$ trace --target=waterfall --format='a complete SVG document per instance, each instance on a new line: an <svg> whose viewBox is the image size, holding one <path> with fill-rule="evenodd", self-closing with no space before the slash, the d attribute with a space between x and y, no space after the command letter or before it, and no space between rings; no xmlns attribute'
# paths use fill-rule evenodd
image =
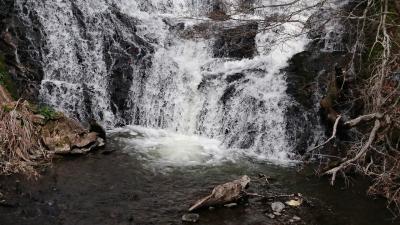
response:
<svg viewBox="0 0 400 225"><path fill-rule="evenodd" d="M286 94L286 78L283 70L292 56L304 50L309 41L304 32L304 24L313 13L307 10L291 19L301 22L285 23L264 31L265 21L279 14L294 12L307 4L311 5L315 1L300 1L289 7L265 7L247 10L248 6L275 5L291 1L253 0L107 0L49 0L45 1L27 0L17 0L18 12L25 21L36 19L42 26L43 39L42 47L44 78L41 83L40 100L81 120L93 118L110 128L128 125L137 125L150 128L158 128L184 134L197 135L219 140L228 148L244 149L247 154L267 159L284 160L291 157L294 140L286 132L285 112L294 101Z"/></svg>

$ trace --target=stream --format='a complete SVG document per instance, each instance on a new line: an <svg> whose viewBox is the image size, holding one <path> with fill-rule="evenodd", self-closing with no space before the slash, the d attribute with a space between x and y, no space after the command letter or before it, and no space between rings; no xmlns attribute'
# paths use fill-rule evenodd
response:
<svg viewBox="0 0 400 225"><path fill-rule="evenodd" d="M73 157L55 161L52 167L44 170L38 181L28 181L21 178L15 183L16 177L2 177L0 182L10 203L8 207L0 207L0 220L2 225L66 224L87 225L100 224L104 225L129 224L141 225L154 224L182 224L181 217L196 200L208 194L214 186L236 179L245 174L253 178L248 191L270 196L286 194L301 193L307 201L297 208L287 206L281 216L271 219L265 214L271 211L270 201L263 201L258 198L252 198L234 208L218 207L214 210L204 209L198 211L201 220L196 224L219 225L283 224L334 225L382 225L399 223L391 220L392 216L386 208L384 199L372 199L365 195L366 182L361 179L352 180L349 188L340 180L335 187L330 186L328 179L315 177L311 166L300 169L301 164L297 162L289 162L279 165L273 162L242 156L234 158L231 153L219 148L217 141L169 133L164 131L138 127L129 127L111 131L107 148L101 152L97 152L84 157ZM270 177L268 185L263 179L258 179L260 172ZM293 223L288 222L294 215L301 217L301 221Z"/></svg>

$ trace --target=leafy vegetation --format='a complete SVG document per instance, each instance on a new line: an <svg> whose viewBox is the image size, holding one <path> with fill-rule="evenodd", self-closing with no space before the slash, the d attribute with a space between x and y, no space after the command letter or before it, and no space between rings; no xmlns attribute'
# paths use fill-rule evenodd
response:
<svg viewBox="0 0 400 225"><path fill-rule="evenodd" d="M52 120L57 119L60 115L60 113L56 111L51 107L47 106L40 106L38 110L38 114L42 115L47 120Z"/></svg>

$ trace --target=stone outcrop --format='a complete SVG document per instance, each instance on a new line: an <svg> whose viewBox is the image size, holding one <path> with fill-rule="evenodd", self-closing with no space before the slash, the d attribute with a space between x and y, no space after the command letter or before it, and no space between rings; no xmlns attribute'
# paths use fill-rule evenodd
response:
<svg viewBox="0 0 400 225"><path fill-rule="evenodd" d="M37 142L41 143L41 147L50 154L83 154L105 145L105 141L101 134L86 129L78 122L65 116L64 114L52 111L50 117L48 113L44 113L34 105L31 104L26 101L10 101L10 99L3 101L5 99L1 94L0 98L1 112L3 116L7 113L11 113L15 112L18 121L19 118L30 123L34 133L37 134ZM6 93L7 93L0 84L0 93L2 89Z"/></svg>
<svg viewBox="0 0 400 225"><path fill-rule="evenodd" d="M258 28L258 23L245 23L245 24L231 28L227 28L222 31L218 36L214 44L214 57L244 58L252 58L256 53L256 45L255 38L257 34Z"/></svg>
<svg viewBox="0 0 400 225"><path fill-rule="evenodd" d="M46 162L54 156L58 154L84 154L88 152L104 146L106 141L102 138L104 134L100 134L86 129L78 122L69 118L64 115L46 107L38 107L29 103L28 101L20 99L14 102L5 88L0 83L0 174L22 173L31 176L37 176L36 167Z"/></svg>
<svg viewBox="0 0 400 225"><path fill-rule="evenodd" d="M99 147L104 146L104 139L100 138L98 133L90 132L75 121L72 120L63 116L54 120L48 121L45 125L41 127L41 134L42 140L45 146L50 152L54 152L56 154L84 154Z"/></svg>
<svg viewBox="0 0 400 225"><path fill-rule="evenodd" d="M182 37L188 39L204 38L213 40L212 51L213 56L217 58L232 58L236 59L251 58L257 54L256 36L258 32L258 23L254 22L247 22L233 23L230 21L209 21L191 26L185 27L178 24L174 24L170 21L165 21L171 28L177 30L177 33Z"/></svg>

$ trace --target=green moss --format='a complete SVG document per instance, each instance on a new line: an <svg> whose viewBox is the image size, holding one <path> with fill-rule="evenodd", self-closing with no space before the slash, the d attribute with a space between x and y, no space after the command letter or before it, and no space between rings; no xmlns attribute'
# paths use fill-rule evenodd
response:
<svg viewBox="0 0 400 225"><path fill-rule="evenodd" d="M16 99L18 98L18 94L17 89L12 79L7 70L4 57L1 54L0 56L0 85L3 85L14 99Z"/></svg>
<svg viewBox="0 0 400 225"><path fill-rule="evenodd" d="M48 106L43 106L39 108L38 111L39 114L45 117L46 120L53 120L59 118L60 114L52 108Z"/></svg>

